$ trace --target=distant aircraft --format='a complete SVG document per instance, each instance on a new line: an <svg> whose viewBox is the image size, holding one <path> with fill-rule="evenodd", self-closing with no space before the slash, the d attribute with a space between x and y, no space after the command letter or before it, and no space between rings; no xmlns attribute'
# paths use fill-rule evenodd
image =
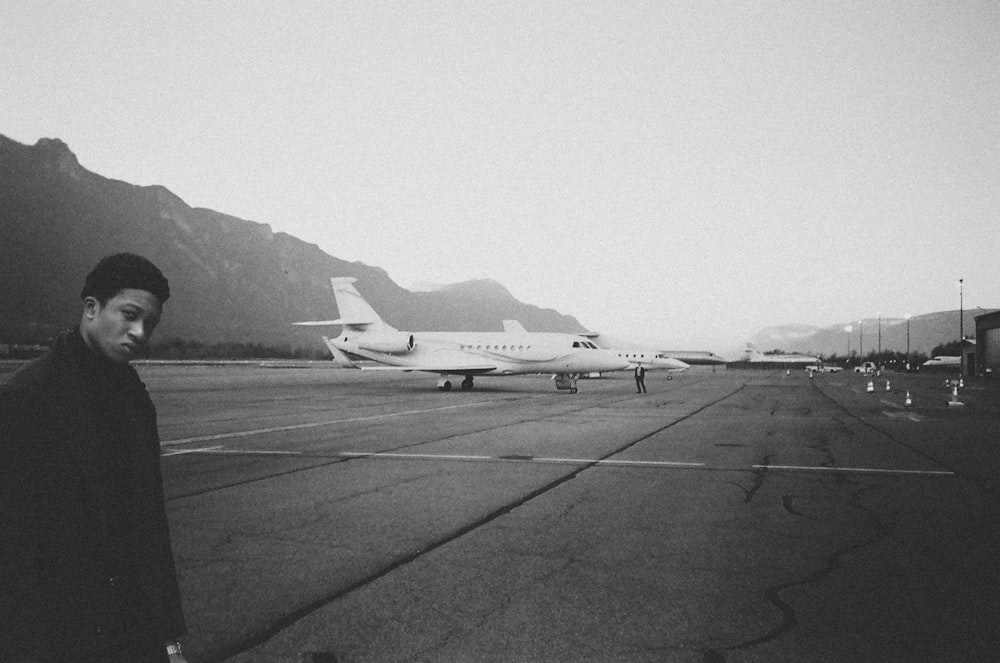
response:
<svg viewBox="0 0 1000 663"><path fill-rule="evenodd" d="M583 335L591 339L598 347L612 351L628 362L628 366L624 370L634 369L640 365L649 370L663 370L671 372L680 372L690 368L689 364L676 358L672 358L659 351L632 347L626 347L634 345L628 342L613 339L595 333Z"/></svg>
<svg viewBox="0 0 1000 663"><path fill-rule="evenodd" d="M765 354L756 349L753 345L748 343L744 355L744 360L752 364L757 363L798 365L805 365L820 362L818 357L799 354Z"/></svg>
<svg viewBox="0 0 1000 663"><path fill-rule="evenodd" d="M710 351L679 351L665 350L660 352L667 357L679 360L690 365L714 365L725 364L726 360L720 356Z"/></svg>
<svg viewBox="0 0 1000 663"><path fill-rule="evenodd" d="M919 370L923 371L946 370L950 370L961 371L961 356L935 356L921 364Z"/></svg>
<svg viewBox="0 0 1000 663"><path fill-rule="evenodd" d="M579 375L625 369L629 364L612 352L600 349L578 334L528 332L517 321L504 321L504 332L402 332L386 323L354 287L355 277L336 277L331 279L340 319L329 321L296 322L300 326L342 325L341 335L336 338L322 337L337 363L343 367L371 370L421 371L439 374L438 389L448 392L452 387L450 376L462 376L461 389L472 390L474 376L553 373L557 388L577 393L576 381ZM359 365L353 357L374 361L382 365L375 367Z"/></svg>

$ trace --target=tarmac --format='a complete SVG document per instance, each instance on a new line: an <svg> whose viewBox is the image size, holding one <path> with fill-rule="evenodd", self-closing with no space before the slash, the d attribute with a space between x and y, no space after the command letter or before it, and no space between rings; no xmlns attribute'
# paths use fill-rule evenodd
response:
<svg viewBox="0 0 1000 663"><path fill-rule="evenodd" d="M167 502L189 633L183 641L189 663L523 662L994 661L1000 648L1000 533L1000 388L991 382L966 379L957 396L941 376L828 374L698 368L669 380L661 372L647 374L648 394L637 394L630 373L581 381L578 395L557 392L548 377L477 378L475 391L437 392L435 376L271 365L139 365L158 409Z"/></svg>

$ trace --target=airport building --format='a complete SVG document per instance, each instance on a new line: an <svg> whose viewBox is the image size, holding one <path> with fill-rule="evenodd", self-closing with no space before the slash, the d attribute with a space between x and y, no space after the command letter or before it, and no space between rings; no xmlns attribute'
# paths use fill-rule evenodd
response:
<svg viewBox="0 0 1000 663"><path fill-rule="evenodd" d="M1000 310L975 317L976 331L976 341L972 355L967 355L963 347L963 372L968 375L985 374L993 375L1000 372Z"/></svg>

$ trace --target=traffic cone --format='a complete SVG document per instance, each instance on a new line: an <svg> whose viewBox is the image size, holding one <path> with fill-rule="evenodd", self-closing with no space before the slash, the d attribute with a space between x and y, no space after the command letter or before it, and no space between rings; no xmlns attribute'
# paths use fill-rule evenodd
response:
<svg viewBox="0 0 1000 663"><path fill-rule="evenodd" d="M874 388L874 384L872 380L869 380L867 384L866 392L869 393L874 393L875 389Z"/></svg>
<svg viewBox="0 0 1000 663"><path fill-rule="evenodd" d="M786 369L786 377L789 377L790 375L790 369Z"/></svg>
<svg viewBox="0 0 1000 663"><path fill-rule="evenodd" d="M949 406L963 406L964 404L958 400L958 386L956 385L953 389L951 398L948 403Z"/></svg>
<svg viewBox="0 0 1000 663"><path fill-rule="evenodd" d="M890 381L887 380L886 382L885 389L886 392L890 392L891 390Z"/></svg>
<svg viewBox="0 0 1000 663"><path fill-rule="evenodd" d="M912 405L912 401L911 396L909 391L907 391L906 394L904 402L905 407L906 406L910 406Z"/></svg>

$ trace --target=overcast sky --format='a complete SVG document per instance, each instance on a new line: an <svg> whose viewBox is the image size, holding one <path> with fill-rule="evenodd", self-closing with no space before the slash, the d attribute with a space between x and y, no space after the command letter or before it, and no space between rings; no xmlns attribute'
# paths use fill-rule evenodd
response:
<svg viewBox="0 0 1000 663"><path fill-rule="evenodd" d="M878 315L889 317L959 308L958 279L964 278L965 307L1000 307L1000 2L708 2L541 2L37 2L23 0L0 7L0 133L29 145L44 137L62 138L91 172L141 185L162 184L189 203L263 223L312 243L337 257L383 267L401 286L494 278L522 300L573 315L592 330L685 349L729 350L766 325L792 323L827 325Z"/></svg>

